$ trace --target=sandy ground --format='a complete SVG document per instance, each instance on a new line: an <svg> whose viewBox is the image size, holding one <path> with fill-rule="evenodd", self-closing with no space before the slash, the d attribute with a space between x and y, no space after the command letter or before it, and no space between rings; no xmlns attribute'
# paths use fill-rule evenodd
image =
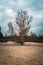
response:
<svg viewBox="0 0 43 65"><path fill-rule="evenodd" d="M30 42L32 43L30 43L28 42L21 46L19 45L15 45L14 42L9 42L5 43L0 43L0 65L43 65L43 43L41 44L36 43L38 44L35 43Z"/></svg>

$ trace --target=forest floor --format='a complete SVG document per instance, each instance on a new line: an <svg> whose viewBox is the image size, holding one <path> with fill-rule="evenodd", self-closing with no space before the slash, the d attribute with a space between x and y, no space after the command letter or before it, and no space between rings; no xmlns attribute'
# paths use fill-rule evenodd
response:
<svg viewBox="0 0 43 65"><path fill-rule="evenodd" d="M43 43L39 43L31 42L25 42L24 45L19 45L13 42L8 42L6 43L0 43L0 65L43 65Z"/></svg>

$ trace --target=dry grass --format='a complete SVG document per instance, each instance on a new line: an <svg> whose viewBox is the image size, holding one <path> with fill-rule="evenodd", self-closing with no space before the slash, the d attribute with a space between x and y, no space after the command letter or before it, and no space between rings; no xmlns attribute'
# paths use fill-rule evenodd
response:
<svg viewBox="0 0 43 65"><path fill-rule="evenodd" d="M36 43L33 43L31 42L31 44L28 42L27 44L25 43L23 46L19 46L19 45L18 46L16 45L13 42L7 42L7 44L5 43L4 44L0 44L0 65L43 65L43 44L36 44ZM8 44L8 45L7 45Z"/></svg>

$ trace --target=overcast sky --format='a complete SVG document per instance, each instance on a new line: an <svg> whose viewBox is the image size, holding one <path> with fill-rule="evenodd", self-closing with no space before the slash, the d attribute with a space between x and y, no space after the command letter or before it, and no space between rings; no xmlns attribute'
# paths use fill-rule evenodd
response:
<svg viewBox="0 0 43 65"><path fill-rule="evenodd" d="M22 10L27 10L28 11L28 15L29 13L32 17L33 15L33 20L31 24L31 28L30 31L34 32L32 33L43 34L43 0L0 0L0 24L2 28L2 32L5 34L7 32L8 28L7 24L9 21L13 21L11 22L15 21L15 17L18 10L19 12L22 8Z"/></svg>

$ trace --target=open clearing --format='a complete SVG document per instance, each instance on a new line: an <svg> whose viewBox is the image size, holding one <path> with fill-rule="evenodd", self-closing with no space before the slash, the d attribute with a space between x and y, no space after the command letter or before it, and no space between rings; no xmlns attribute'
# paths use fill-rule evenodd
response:
<svg viewBox="0 0 43 65"><path fill-rule="evenodd" d="M8 42L6 43L0 43L0 65L43 65L43 42L42 44L40 43L28 42L23 45L19 46L21 45L15 45L14 42Z"/></svg>

